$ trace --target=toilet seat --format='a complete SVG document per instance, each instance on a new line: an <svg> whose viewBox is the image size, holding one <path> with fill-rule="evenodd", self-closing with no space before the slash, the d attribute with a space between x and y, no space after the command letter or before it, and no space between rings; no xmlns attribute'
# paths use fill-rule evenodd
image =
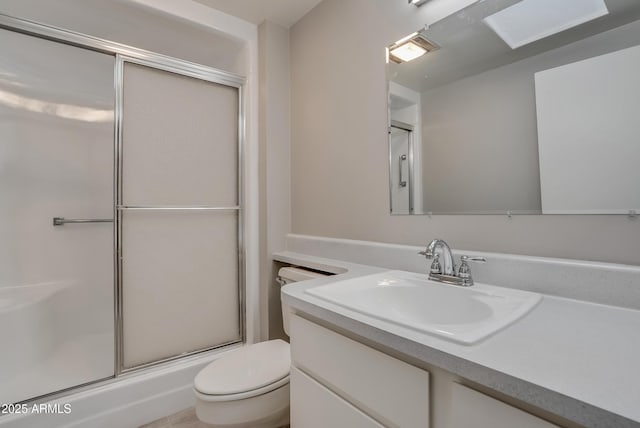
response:
<svg viewBox="0 0 640 428"><path fill-rule="evenodd" d="M204 394L194 389L197 398L209 402L218 402L239 400L259 396L273 391L289 384L289 375L269 385L256 389L235 394L221 395Z"/></svg>
<svg viewBox="0 0 640 428"><path fill-rule="evenodd" d="M195 377L194 389L198 398L204 401L230 401L244 399L261 395L275 390L289 383L290 359L290 351L289 344L282 340L278 339L247 346L234 351L212 362Z"/></svg>

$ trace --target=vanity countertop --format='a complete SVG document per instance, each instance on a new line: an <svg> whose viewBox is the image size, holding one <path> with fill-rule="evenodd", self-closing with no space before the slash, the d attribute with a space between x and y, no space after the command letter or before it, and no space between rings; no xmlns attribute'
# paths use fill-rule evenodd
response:
<svg viewBox="0 0 640 428"><path fill-rule="evenodd" d="M306 294L307 289L339 280L387 271L388 269L307 255L293 252L281 252L274 255L276 261L338 274L337 275L282 287L282 298L295 310L360 337L373 344L437 367L587 427L640 427L640 311L546 295L532 311L505 329L474 345L462 345L366 316Z"/></svg>

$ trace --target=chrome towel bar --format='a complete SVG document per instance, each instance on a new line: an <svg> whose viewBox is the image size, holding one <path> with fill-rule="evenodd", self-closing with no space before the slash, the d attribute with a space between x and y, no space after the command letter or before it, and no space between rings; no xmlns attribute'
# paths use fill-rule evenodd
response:
<svg viewBox="0 0 640 428"><path fill-rule="evenodd" d="M241 208L238 206L220 207L208 206L130 206L123 205L115 207L120 211L135 210L158 211L178 211L189 210L212 211L233 211L238 210Z"/></svg>
<svg viewBox="0 0 640 428"><path fill-rule="evenodd" d="M71 223L112 223L114 219L66 219L62 217L54 217L52 222L53 226L63 226L64 224Z"/></svg>
<svg viewBox="0 0 640 428"><path fill-rule="evenodd" d="M220 207L206 206L117 206L116 209L120 211L126 211L130 210L135 211L181 211L186 210L209 211L235 211L240 210L239 206ZM63 217L54 217L52 222L54 226L62 226L68 223L112 223L114 219L66 219Z"/></svg>

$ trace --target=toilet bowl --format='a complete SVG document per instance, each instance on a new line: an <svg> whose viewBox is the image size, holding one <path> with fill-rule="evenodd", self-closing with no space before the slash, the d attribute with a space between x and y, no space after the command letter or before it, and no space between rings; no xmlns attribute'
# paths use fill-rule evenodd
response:
<svg viewBox="0 0 640 428"><path fill-rule="evenodd" d="M196 397L196 414L200 420L217 428L278 428L289 424L289 390L290 350L288 342L277 339L251 345L235 350L211 363L198 373L194 382L194 390ZM278 275L281 285L321 277L325 275L297 268L281 268ZM287 306L283 305L283 321L284 329L288 334L288 325L289 311Z"/></svg>

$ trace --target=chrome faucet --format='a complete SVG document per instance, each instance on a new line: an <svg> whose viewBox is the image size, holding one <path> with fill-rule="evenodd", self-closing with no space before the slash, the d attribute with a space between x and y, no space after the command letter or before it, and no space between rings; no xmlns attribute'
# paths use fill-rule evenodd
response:
<svg viewBox="0 0 640 428"><path fill-rule="evenodd" d="M434 264L439 265L439 256L437 252L437 248L441 248L443 259L442 263L443 269L438 269L438 273L442 273L448 275L455 275L455 265L450 247L444 240L439 239L435 239L430 242L425 251L418 253L424 255L428 259L434 259Z"/></svg>
<svg viewBox="0 0 640 428"><path fill-rule="evenodd" d="M424 251L418 253L423 255L428 259L433 259L430 269L429 278L431 280L454 285L465 286L470 286L474 284L468 261L482 262L486 262L486 258L482 257L470 257L465 255L461 256L461 265L457 272L451 249L445 241L440 239L434 239L429 244ZM440 264L440 257L441 253L443 260Z"/></svg>

